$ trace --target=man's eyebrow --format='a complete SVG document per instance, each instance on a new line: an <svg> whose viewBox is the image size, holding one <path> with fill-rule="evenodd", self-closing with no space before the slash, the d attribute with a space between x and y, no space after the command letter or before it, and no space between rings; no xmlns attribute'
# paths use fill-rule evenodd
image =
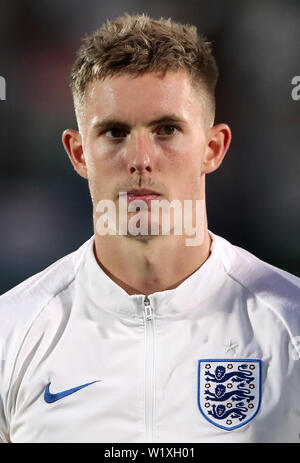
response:
<svg viewBox="0 0 300 463"><path fill-rule="evenodd" d="M170 115L165 115L148 123L147 126L152 126L165 123L165 124L176 123L187 123L187 121L181 118L174 114L168 114Z"/></svg>
<svg viewBox="0 0 300 463"><path fill-rule="evenodd" d="M107 129L112 127L116 127L128 130L132 128L127 122L113 118L108 118L101 121L97 121L93 126L93 130L101 130L103 131ZM180 123L185 124L188 122L183 119L179 117L174 114L165 115L157 119L151 121L147 123L147 127L165 123L165 124Z"/></svg>
<svg viewBox="0 0 300 463"><path fill-rule="evenodd" d="M93 130L105 130L112 127L116 127L125 129L129 130L130 128L129 124L123 121L112 118L108 118L110 119L105 119L101 121L97 121L94 125L93 123Z"/></svg>

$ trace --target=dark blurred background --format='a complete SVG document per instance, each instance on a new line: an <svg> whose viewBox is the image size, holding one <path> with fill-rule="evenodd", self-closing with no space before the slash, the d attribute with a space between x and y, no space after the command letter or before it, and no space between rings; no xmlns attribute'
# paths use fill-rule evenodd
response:
<svg viewBox="0 0 300 463"><path fill-rule="evenodd" d="M67 157L61 141L61 134L65 128L77 128L68 83L70 68L83 36L92 32L105 21L125 13L147 13L154 18L171 17L175 20L195 24L199 31L214 41L214 51L218 61L221 76L217 88L217 122L225 122L230 125L233 135L232 145L220 169L207 177L207 196L209 229L239 246L245 248L267 262L300 276L299 216L300 132L300 101L294 101L291 96L293 76L300 75L299 45L300 41L300 0L251 0L246 1L214 0L113 0L106 2L95 0L0 0L0 75L6 78L6 101L0 101L1 166L0 201L1 238L0 243L1 265L0 294L78 247L93 234L91 202L87 182L76 174Z"/></svg>

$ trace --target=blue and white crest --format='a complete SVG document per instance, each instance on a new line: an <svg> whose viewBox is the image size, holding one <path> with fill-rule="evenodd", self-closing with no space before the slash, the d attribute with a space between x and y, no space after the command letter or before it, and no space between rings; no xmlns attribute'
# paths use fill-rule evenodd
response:
<svg viewBox="0 0 300 463"><path fill-rule="evenodd" d="M198 362L198 404L201 412L207 420L217 426L227 430L231 430L242 426L252 420L259 410L261 398L261 361L254 359L205 359Z"/></svg>

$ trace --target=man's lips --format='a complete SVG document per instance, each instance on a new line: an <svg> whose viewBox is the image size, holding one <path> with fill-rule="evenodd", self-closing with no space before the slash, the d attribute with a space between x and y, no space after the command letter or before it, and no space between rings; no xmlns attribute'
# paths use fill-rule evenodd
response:
<svg viewBox="0 0 300 463"><path fill-rule="evenodd" d="M139 196L137 197L144 196L158 196L161 194L152 190L146 189L134 189L127 192L127 195L132 196Z"/></svg>
<svg viewBox="0 0 300 463"><path fill-rule="evenodd" d="M138 200L142 200L147 202L156 199L161 195L157 192L152 190L146 189L134 189L127 192L127 197L128 201Z"/></svg>

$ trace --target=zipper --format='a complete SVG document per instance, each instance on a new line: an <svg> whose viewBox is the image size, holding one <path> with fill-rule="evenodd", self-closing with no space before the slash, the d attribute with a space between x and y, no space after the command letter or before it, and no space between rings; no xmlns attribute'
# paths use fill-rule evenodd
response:
<svg viewBox="0 0 300 463"><path fill-rule="evenodd" d="M153 442L153 425L154 391L154 337L153 314L150 300L148 296L145 296L144 301L144 308L145 330L145 426L146 442Z"/></svg>
<svg viewBox="0 0 300 463"><path fill-rule="evenodd" d="M148 321L152 320L152 310L150 301L148 297L149 296L145 296L144 301L144 308L146 321Z"/></svg>

